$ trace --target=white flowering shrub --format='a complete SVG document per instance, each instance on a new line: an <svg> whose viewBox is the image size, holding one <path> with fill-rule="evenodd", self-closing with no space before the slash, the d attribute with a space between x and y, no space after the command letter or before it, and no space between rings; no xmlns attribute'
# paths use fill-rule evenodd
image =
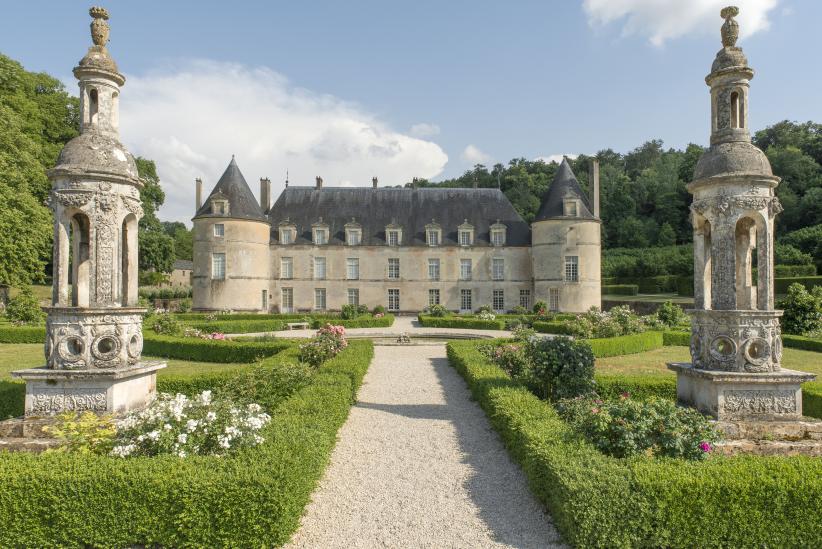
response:
<svg viewBox="0 0 822 549"><path fill-rule="evenodd" d="M483 320L495 320L497 316L493 313L489 311L482 311L476 316L480 319Z"/></svg>
<svg viewBox="0 0 822 549"><path fill-rule="evenodd" d="M172 395L161 393L146 409L130 414L118 422L116 440L111 454L118 457L172 454L183 458L191 455L224 455L239 448L258 445L265 439L258 433L271 419L257 403L239 407L227 400L213 399L210 391L204 391L192 399L182 394Z"/></svg>

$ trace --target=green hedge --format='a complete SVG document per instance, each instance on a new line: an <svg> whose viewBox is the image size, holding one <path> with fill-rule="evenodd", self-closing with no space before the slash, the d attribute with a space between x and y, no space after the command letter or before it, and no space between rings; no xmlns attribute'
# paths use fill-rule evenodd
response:
<svg viewBox="0 0 822 549"><path fill-rule="evenodd" d="M678 331L665 331L663 334L663 346L690 346L690 338L691 336L690 332Z"/></svg>
<svg viewBox="0 0 822 549"><path fill-rule="evenodd" d="M694 280L693 276L680 276L677 281L677 295L684 297L694 297Z"/></svg>
<svg viewBox="0 0 822 549"><path fill-rule="evenodd" d="M570 335L570 330L566 322L562 321L553 320L551 321L537 321L533 323L533 328L536 332L560 335Z"/></svg>
<svg viewBox="0 0 822 549"><path fill-rule="evenodd" d="M418 319L423 327L428 327L491 330L504 330L506 323L502 320L483 320L478 318L453 316L439 317L435 317L427 315L419 315Z"/></svg>
<svg viewBox="0 0 822 549"><path fill-rule="evenodd" d="M688 462L681 460L641 458L622 460L602 455L564 423L550 405L542 401L487 360L477 351L475 342L449 342L448 349L449 362L461 373L513 457L521 466L535 495L548 507L554 523L570 545L584 547L755 547L822 546L822 530L813 526L822 523L822 461L815 458L797 457L788 458L768 457L713 458L706 462Z"/></svg>
<svg viewBox="0 0 822 549"><path fill-rule="evenodd" d="M601 292L604 295L637 295L639 292L639 286L635 284L616 284L612 285L602 285Z"/></svg>
<svg viewBox="0 0 822 549"><path fill-rule="evenodd" d="M263 320L227 320L205 321L190 321L185 323L186 325L199 330L210 333L218 332L228 334L251 333L262 332L279 331L285 329L285 322L281 320L261 319Z"/></svg>
<svg viewBox="0 0 822 549"><path fill-rule="evenodd" d="M253 362L261 358L274 355L294 344L284 340L260 341L208 340L196 338L189 338L159 335L146 331L144 335L144 341L143 354L152 357L170 358L193 361L229 363L242 363Z"/></svg>
<svg viewBox="0 0 822 549"><path fill-rule="evenodd" d="M782 337L784 347L794 348L822 353L822 340L813 338L795 335L783 334Z"/></svg>
<svg viewBox="0 0 822 549"><path fill-rule="evenodd" d="M596 338L586 340L591 346L595 357L601 358L639 353L646 351L663 347L663 333L658 331L648 331L648 332L608 338Z"/></svg>
<svg viewBox="0 0 822 549"><path fill-rule="evenodd" d="M201 547L276 547L286 542L299 525L301 515L331 456L339 427L343 424L374 351L369 341L351 341L348 348L319 369L309 385L295 392L274 411L271 422L264 429L265 443L227 458L196 457L183 460L173 457L123 459L60 453L36 455L21 453L0 454L0 547L124 547L128 546Z"/></svg>
<svg viewBox="0 0 822 549"><path fill-rule="evenodd" d="M389 327L393 325L394 320L394 316L389 313L380 318L375 318L369 315L352 319L330 318L318 318L311 321L311 327L317 329L328 323L336 325L340 325L348 329L359 328Z"/></svg>
<svg viewBox="0 0 822 549"><path fill-rule="evenodd" d="M818 418L822 418L822 381L815 381L802 384L803 408L803 415Z"/></svg>
<svg viewBox="0 0 822 549"><path fill-rule="evenodd" d="M670 371L670 375L659 374L655 375L596 373L595 378L597 385L597 393L604 398L618 398L624 393L630 393L632 397L643 400L653 397L666 398L676 401L676 378L674 373Z"/></svg>
<svg viewBox="0 0 822 549"><path fill-rule="evenodd" d="M775 265L774 270L774 276L782 278L787 277L804 277L817 275L817 270L815 265L812 264L808 265Z"/></svg>
<svg viewBox="0 0 822 549"><path fill-rule="evenodd" d="M0 420L6 419L12 417L17 417L22 415L24 410L25 388L25 382L17 381L0 380Z"/></svg>
<svg viewBox="0 0 822 549"><path fill-rule="evenodd" d="M808 276L806 277L797 277L775 278L774 283L775 293L780 295L787 294L789 286L794 283L800 283L810 292L815 286L822 286L822 276Z"/></svg>
<svg viewBox="0 0 822 549"><path fill-rule="evenodd" d="M22 326L4 325L0 327L0 343L16 344L23 343L44 343L46 338L45 326Z"/></svg>

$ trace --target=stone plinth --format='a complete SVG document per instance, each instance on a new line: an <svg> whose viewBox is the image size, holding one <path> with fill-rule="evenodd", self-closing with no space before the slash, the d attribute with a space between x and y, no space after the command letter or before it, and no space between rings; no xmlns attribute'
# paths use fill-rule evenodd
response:
<svg viewBox="0 0 822 549"><path fill-rule="evenodd" d="M704 370L713 370L749 373L759 373L779 371L783 351L779 325L779 321L782 311L718 310L691 310L687 312L692 316L691 356L695 367Z"/></svg>
<svg viewBox="0 0 822 549"><path fill-rule="evenodd" d="M802 415L801 383L812 381L817 376L807 373L782 369L776 372L753 373L703 370L695 368L689 363L669 363L667 367L677 373L677 396L680 403L695 407L701 412L714 417L721 421L732 420L746 420L767 421L800 419Z"/></svg>
<svg viewBox="0 0 822 549"><path fill-rule="evenodd" d="M90 411L104 413L121 414L144 408L156 393L156 372L167 366L164 361L143 362L121 369L71 370L56 370L43 367L12 372L12 376L26 380L25 417L51 416L66 411Z"/></svg>

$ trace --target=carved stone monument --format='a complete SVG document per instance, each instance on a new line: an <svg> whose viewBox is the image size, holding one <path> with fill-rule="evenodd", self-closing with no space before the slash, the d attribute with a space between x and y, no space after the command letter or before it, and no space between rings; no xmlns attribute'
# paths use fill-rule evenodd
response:
<svg viewBox="0 0 822 549"><path fill-rule="evenodd" d="M741 48L735 46L740 27L735 20L739 8L727 7L720 14L725 20L721 31L723 48L718 52L706 81L711 90L711 111L712 129L710 147L700 158L688 189L693 195L692 209L695 293L690 348L693 362L668 364L677 374L677 391L679 400L721 420L794 420L802 417L801 383L815 379L814 375L780 368L782 349L779 320L782 312L774 309L774 219L782 209L774 191L781 179L773 175L768 159L751 141L748 125L748 104L749 82L754 75Z"/></svg>
<svg viewBox="0 0 822 549"><path fill-rule="evenodd" d="M156 373L166 363L141 361L143 308L137 308L138 270L138 220L143 215L139 192L142 186L133 157L119 141L119 92L125 81L106 48L109 35L108 14L104 8L94 7L90 9L93 44L73 72L79 82L81 111L81 134L65 145L54 168L47 173L53 185L48 202L54 214L53 283L52 305L47 309L46 367L13 372L13 376L26 380L25 417L52 415L64 411L125 412L145 406L155 393Z"/></svg>

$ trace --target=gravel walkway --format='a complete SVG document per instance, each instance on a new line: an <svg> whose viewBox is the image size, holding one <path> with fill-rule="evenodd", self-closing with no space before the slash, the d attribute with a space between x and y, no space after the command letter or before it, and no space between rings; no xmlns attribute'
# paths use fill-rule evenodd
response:
<svg viewBox="0 0 822 549"><path fill-rule="evenodd" d="M444 344L412 347L376 346L373 360L350 416L339 433L339 439L326 472L289 547L471 547L552 547L561 541L543 507L532 497L521 470L514 464L477 403L472 402L464 381L447 363Z"/></svg>

